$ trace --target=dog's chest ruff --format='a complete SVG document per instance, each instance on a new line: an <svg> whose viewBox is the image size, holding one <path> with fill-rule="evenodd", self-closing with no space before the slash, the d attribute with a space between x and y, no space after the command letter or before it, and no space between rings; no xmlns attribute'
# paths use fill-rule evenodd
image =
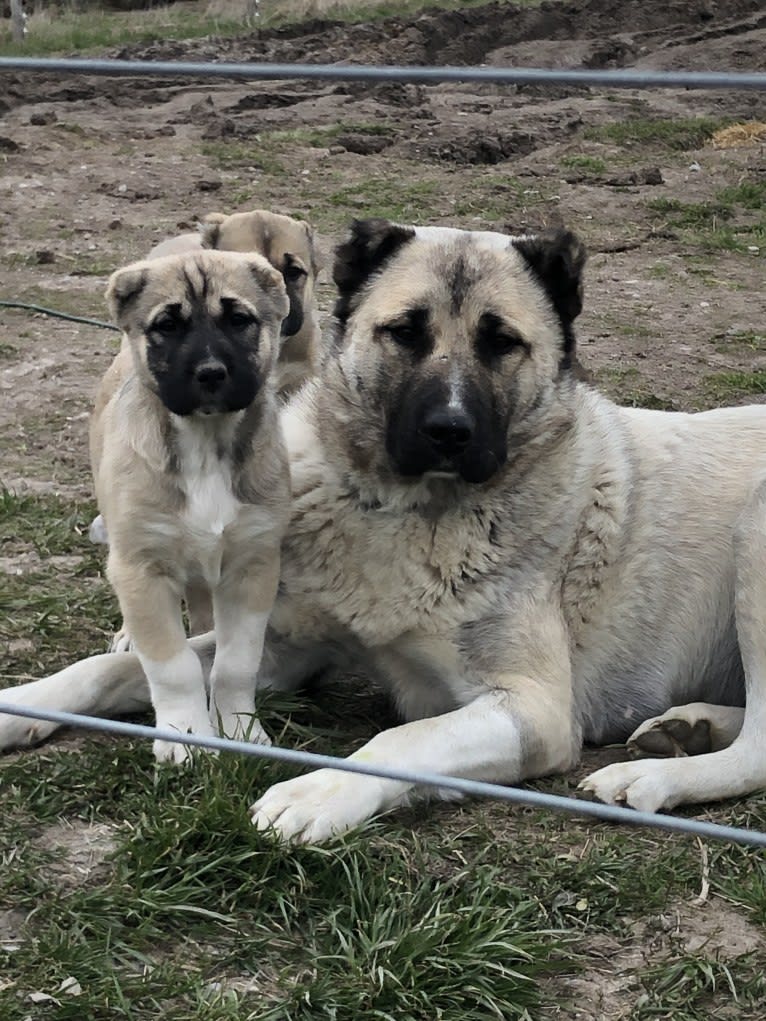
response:
<svg viewBox="0 0 766 1021"><path fill-rule="evenodd" d="M179 480L185 499L181 517L185 554L189 560L195 562L203 579L214 585L220 577L224 546L224 534L227 528L235 523L243 510L243 505L234 494L231 461L221 452L219 440L191 423L185 423L176 431L181 472Z"/></svg>

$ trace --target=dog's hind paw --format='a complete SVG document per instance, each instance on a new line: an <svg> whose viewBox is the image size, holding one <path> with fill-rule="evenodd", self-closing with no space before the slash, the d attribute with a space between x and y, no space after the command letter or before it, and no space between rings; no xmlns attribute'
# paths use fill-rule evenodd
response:
<svg viewBox="0 0 766 1021"><path fill-rule="evenodd" d="M647 756L683 757L697 755L719 750L730 745L741 729L745 711L739 708L711 705L704 703L693 703L686 705L674 707L663 714L647 721L637 728L627 741L628 750L634 757Z"/></svg>
<svg viewBox="0 0 766 1021"><path fill-rule="evenodd" d="M133 641L131 636L123 627L120 630L115 633L110 642L108 650L110 653L127 652L135 652Z"/></svg>

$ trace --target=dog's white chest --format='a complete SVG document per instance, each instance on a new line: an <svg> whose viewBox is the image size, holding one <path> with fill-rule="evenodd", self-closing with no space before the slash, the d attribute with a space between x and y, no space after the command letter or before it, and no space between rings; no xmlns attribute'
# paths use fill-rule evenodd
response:
<svg viewBox="0 0 766 1021"><path fill-rule="evenodd" d="M181 515L185 534L186 552L189 559L195 562L196 569L208 583L214 584L219 580L224 547L224 532L237 518L242 506L234 494L231 467L228 458L222 457L215 437L207 435L194 423L185 424L178 432L181 475L181 483L186 499Z"/></svg>

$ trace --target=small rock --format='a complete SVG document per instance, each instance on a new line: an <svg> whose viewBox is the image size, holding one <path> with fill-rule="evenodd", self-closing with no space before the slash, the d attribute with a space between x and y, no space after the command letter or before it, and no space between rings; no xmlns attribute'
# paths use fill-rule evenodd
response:
<svg viewBox="0 0 766 1021"><path fill-rule="evenodd" d="M55 254L53 251L46 249L36 250L35 256L37 264L42 265L48 265L55 262Z"/></svg>
<svg viewBox="0 0 766 1021"><path fill-rule="evenodd" d="M196 182L195 186L199 191L206 192L211 192L219 190L222 186L222 181L218 178L205 178Z"/></svg>
<svg viewBox="0 0 766 1021"><path fill-rule="evenodd" d="M30 117L29 124L37 126L43 126L56 123L58 119L56 112L52 110L48 110L46 111L40 111L33 113Z"/></svg>
<svg viewBox="0 0 766 1021"><path fill-rule="evenodd" d="M0 136L0 152L5 152L14 153L20 151L20 146L12 139L6 136Z"/></svg>
<svg viewBox="0 0 766 1021"><path fill-rule="evenodd" d="M156 131L156 135L159 137L174 137L176 134L176 130L171 124L167 124L159 127Z"/></svg>
<svg viewBox="0 0 766 1021"><path fill-rule="evenodd" d="M660 170L658 167L652 167L650 168L646 168L641 171L641 183L648 185L661 185L665 183Z"/></svg>
<svg viewBox="0 0 766 1021"><path fill-rule="evenodd" d="M693 172L700 172L702 168L698 161L694 161L689 167L688 169Z"/></svg>
<svg viewBox="0 0 766 1021"><path fill-rule="evenodd" d="M335 156L340 155L346 152L346 148L342 145L335 144L337 145L331 145L328 150L328 154L331 156Z"/></svg>
<svg viewBox="0 0 766 1021"><path fill-rule="evenodd" d="M119 229L122 225L122 219L116 218L110 221L108 225L108 229L113 230Z"/></svg>

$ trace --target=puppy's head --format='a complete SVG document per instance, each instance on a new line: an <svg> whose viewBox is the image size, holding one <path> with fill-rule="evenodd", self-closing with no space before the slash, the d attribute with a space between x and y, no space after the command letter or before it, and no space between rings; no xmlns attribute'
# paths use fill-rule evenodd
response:
<svg viewBox="0 0 766 1021"><path fill-rule="evenodd" d="M168 410L178 415L225 413L241 410L251 404L268 380L278 352L281 323L287 313L288 303L282 276L261 256L201 251L142 261L117 271L110 279L106 296L113 317L129 339L140 379L156 393Z"/></svg>
<svg viewBox="0 0 766 1021"><path fill-rule="evenodd" d="M282 334L286 337L293 336L301 330L306 313L313 303L314 283L320 269L312 230L308 224L290 217L263 210L228 215L213 212L205 217L200 226L200 233L203 247L223 251L256 252L264 256L283 276L290 304L288 314L282 325Z"/></svg>
<svg viewBox="0 0 766 1021"><path fill-rule="evenodd" d="M410 480L436 475L481 485L491 479L507 461L511 435L521 436L530 417L568 380L574 344L573 323L582 306L581 274L586 255L578 240L569 231L546 232L531 238L433 228L421 230L380 221L355 222L348 240L338 248L334 271L337 288L335 356L325 369L329 406L342 407L350 457L358 466Z"/></svg>

